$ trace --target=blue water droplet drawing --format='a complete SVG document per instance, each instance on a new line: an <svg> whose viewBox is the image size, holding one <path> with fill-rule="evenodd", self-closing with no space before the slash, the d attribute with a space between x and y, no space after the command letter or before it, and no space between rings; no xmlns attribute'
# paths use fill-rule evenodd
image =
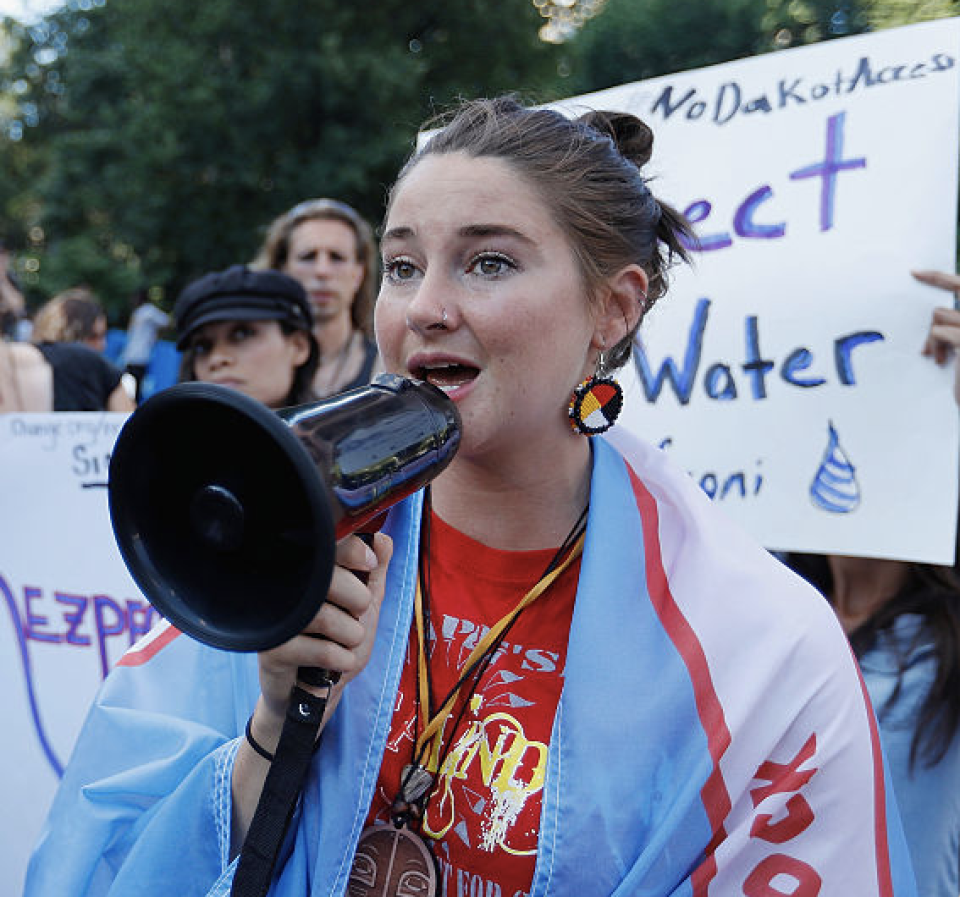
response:
<svg viewBox="0 0 960 897"><path fill-rule="evenodd" d="M811 500L815 506L827 512L837 514L847 514L853 511L859 506L861 499L860 489L856 476L856 469L849 459L840 442L838 434L832 422L828 422L828 442L818 469L814 477L809 490Z"/></svg>

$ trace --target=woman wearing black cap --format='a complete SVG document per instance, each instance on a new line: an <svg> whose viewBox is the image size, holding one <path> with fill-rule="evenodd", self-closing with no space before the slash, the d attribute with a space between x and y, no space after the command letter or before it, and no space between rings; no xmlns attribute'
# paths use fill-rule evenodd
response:
<svg viewBox="0 0 960 897"><path fill-rule="evenodd" d="M316 372L319 354L316 340L312 333L313 317L307 296L298 281L274 271L256 271L243 266L234 266L223 271L208 274L188 285L178 299L174 310L177 332L177 346L183 353L179 380L209 382L231 387L273 408L302 404L314 400L312 382Z"/></svg>

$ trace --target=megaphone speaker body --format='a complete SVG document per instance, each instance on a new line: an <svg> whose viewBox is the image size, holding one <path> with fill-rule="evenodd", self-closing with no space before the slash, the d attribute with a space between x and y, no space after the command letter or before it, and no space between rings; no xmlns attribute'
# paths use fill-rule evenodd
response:
<svg viewBox="0 0 960 897"><path fill-rule="evenodd" d="M135 410L120 432L110 463L109 502L112 525L123 558L134 579L155 608L181 630L207 644L234 651L261 651L277 646L302 631L322 605L332 577L337 539L360 530L394 504L426 484L447 466L459 446L460 420L454 403L441 391L428 384L384 374L368 386L315 403L274 411L237 391L207 383L185 383L157 393Z"/></svg>

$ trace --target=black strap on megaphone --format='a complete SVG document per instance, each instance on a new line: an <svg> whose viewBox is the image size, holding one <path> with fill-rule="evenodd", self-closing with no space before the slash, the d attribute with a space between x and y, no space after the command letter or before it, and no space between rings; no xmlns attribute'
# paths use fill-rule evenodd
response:
<svg viewBox="0 0 960 897"><path fill-rule="evenodd" d="M312 694L297 685L293 687L280 737L253 819L242 847L231 890L231 897L264 897L269 888L278 856L299 796L302 791L312 757L318 745L317 738L332 688L341 679L341 673L315 667L300 667L297 675L300 682L323 690L320 695ZM369 546L373 545L374 529L378 529L383 518L376 518L369 531L360 531L355 534ZM366 583L368 574L355 571L355 575Z"/></svg>
<svg viewBox="0 0 960 897"><path fill-rule="evenodd" d="M328 673L325 682L311 682L329 686L322 696L315 695L297 686L293 688L279 742L262 790L255 813L242 848L231 890L231 897L263 897L269 889L277 859L298 799L307 775L328 700L330 688L336 679Z"/></svg>

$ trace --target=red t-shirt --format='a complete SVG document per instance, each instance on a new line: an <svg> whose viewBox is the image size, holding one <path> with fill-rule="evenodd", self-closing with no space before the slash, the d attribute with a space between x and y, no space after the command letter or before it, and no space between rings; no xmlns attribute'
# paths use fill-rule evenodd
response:
<svg viewBox="0 0 960 897"><path fill-rule="evenodd" d="M579 569L579 558L535 601L519 615L486 670L455 732L451 731L470 686L466 685L444 728L441 766L421 828L438 859L444 895L499 894L505 897L528 893L533 878L549 740L560 694ZM469 655L485 632L516 606L541 577L556 550L514 552L491 549L454 530L433 514L430 533L431 564L428 572L433 700L435 709L454 685ZM402 768L411 761L417 734L416 630L412 630L390 733L368 822L389 823L389 810L398 791Z"/></svg>

